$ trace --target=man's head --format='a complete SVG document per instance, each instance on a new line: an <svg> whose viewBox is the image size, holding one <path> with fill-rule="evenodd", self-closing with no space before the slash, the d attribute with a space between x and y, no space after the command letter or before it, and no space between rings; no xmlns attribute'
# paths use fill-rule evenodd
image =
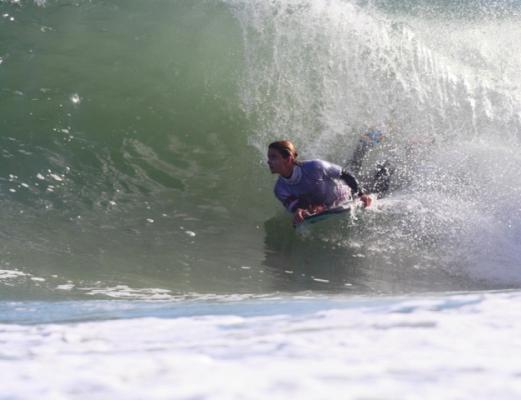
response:
<svg viewBox="0 0 521 400"><path fill-rule="evenodd" d="M282 176L287 177L291 176L298 154L294 145L289 141L283 140L271 143L268 147L268 164L271 172L279 174Z"/></svg>

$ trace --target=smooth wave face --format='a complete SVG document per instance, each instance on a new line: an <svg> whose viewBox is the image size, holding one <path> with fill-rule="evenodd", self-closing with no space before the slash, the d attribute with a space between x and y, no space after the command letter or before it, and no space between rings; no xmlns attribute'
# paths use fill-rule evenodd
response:
<svg viewBox="0 0 521 400"><path fill-rule="evenodd" d="M88 298L163 299L195 293L263 293L310 290L346 293L395 293L520 287L520 180L521 77L519 8L512 2L488 4L469 2L456 7L440 2L428 3L289 0L269 1L79 1L0 1L0 145L1 246L0 297L9 299ZM304 238L295 232L272 196L273 181L263 161L266 143L283 136L295 140L303 158L324 158L343 165L350 157L361 132L373 125L386 131L384 144L371 152L362 172L368 174L376 160L390 159L396 170L391 195L351 219L322 224Z"/></svg>

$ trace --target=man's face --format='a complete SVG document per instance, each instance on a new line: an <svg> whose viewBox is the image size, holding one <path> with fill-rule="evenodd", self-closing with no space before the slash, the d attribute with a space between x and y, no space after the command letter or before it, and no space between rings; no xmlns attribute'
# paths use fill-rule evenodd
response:
<svg viewBox="0 0 521 400"><path fill-rule="evenodd" d="M274 174L279 174L286 177L290 175L292 170L293 162L292 157L284 158L280 152L276 149L270 148L267 155L268 158L267 162L271 172Z"/></svg>

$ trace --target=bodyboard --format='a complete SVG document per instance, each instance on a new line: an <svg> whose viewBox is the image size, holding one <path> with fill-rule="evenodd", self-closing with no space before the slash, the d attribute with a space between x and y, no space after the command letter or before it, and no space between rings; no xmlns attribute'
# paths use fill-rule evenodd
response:
<svg viewBox="0 0 521 400"><path fill-rule="evenodd" d="M328 219L332 218L339 215L339 214L343 214L350 211L353 207L353 203L349 203L330 208L320 213L305 217L303 222L298 225L308 224L312 224Z"/></svg>

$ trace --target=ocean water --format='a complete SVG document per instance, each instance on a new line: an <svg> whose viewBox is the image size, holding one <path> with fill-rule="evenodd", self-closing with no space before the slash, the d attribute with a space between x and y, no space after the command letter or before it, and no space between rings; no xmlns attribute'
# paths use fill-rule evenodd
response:
<svg viewBox="0 0 521 400"><path fill-rule="evenodd" d="M113 0L0 0L0 280L0 399L172 399L348 398L353 399L515 399L521 396L520 327L517 318L521 309L521 176L521 5L520 1L262 0ZM373 126L386 133L383 142L369 153L360 176L370 175L376 162L388 160L394 169L390 193L371 208L297 232L271 192L275 178L266 167L266 144L283 137L295 141L302 159L320 158L347 164L361 135Z"/></svg>

